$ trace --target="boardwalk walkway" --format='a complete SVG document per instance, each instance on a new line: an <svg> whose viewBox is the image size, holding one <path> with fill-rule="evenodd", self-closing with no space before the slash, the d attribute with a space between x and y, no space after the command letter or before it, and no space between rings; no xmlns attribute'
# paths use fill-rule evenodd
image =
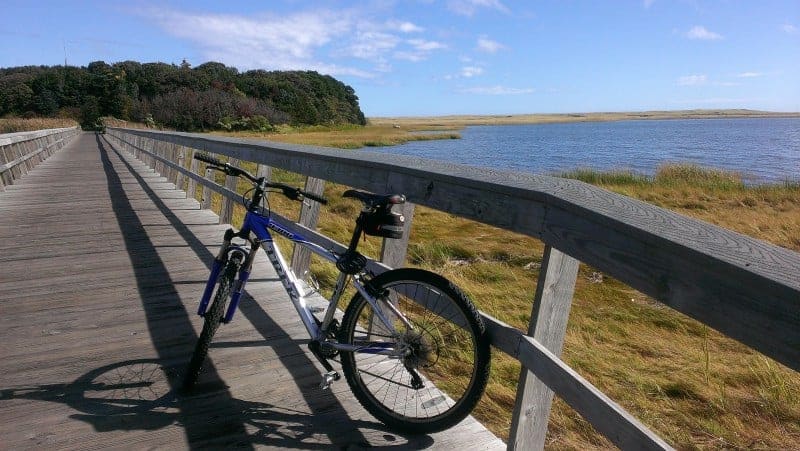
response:
<svg viewBox="0 0 800 451"><path fill-rule="evenodd" d="M193 312L222 231L216 215L206 210L129 155L120 153L101 136L84 133L0 195L0 423L0 449L44 448L48 449L221 447L314 449L407 448L476 449L504 448L504 444L470 418L454 429L430 436L403 436L390 432L360 408L342 380L329 391L318 390L319 368L305 347L306 334L271 270L262 262L248 285L248 296L234 322L220 329L211 351L212 363L192 396L172 394L201 327L201 320Z"/></svg>

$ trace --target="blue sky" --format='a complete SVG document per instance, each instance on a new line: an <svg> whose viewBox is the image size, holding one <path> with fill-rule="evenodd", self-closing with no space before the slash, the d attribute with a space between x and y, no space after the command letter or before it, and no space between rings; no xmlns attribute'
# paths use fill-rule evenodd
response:
<svg viewBox="0 0 800 451"><path fill-rule="evenodd" d="M670 0L588 1L432 0L316 1L282 0L264 1L85 1L5 0L0 21L0 67L64 64L84 66L94 60L180 63L184 58L193 65L213 60L241 69L308 69L330 74L355 88L366 116L550 113L692 109L697 108L746 108L777 111L800 111L800 1Z"/></svg>

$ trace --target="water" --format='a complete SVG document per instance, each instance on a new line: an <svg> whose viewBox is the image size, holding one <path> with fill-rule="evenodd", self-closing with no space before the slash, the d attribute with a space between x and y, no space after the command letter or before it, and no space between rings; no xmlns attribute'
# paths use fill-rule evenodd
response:
<svg viewBox="0 0 800 451"><path fill-rule="evenodd" d="M701 166L741 172L748 182L800 181L800 118L746 118L740 119L646 120L638 121L490 126L470 126L461 131L459 140L418 141L396 146L370 149L375 151L449 161L469 165L546 174L552 174L579 168L602 170L630 170L651 176L659 166L666 163L693 163Z"/></svg>

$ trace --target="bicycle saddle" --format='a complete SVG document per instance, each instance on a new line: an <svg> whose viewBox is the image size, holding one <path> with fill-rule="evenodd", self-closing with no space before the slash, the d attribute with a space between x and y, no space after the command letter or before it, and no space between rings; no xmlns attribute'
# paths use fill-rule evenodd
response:
<svg viewBox="0 0 800 451"><path fill-rule="evenodd" d="M363 203L370 207L386 206L405 203L405 196L401 194L391 194L381 195L364 192L351 189L343 192L343 197L348 197L358 199Z"/></svg>

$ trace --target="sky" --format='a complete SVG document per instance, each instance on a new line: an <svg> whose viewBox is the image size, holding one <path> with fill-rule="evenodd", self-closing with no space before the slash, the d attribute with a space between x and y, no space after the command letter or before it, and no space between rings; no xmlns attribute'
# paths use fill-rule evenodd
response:
<svg viewBox="0 0 800 451"><path fill-rule="evenodd" d="M664 0L550 1L472 0L258 1L164 0L92 1L4 0L0 22L0 67L67 64L81 66L99 60L111 63L127 60L197 65L213 60L242 70L313 70L330 75L353 87L367 116L422 116L460 114L505 114L741 108L775 111L800 111L800 0Z"/></svg>

